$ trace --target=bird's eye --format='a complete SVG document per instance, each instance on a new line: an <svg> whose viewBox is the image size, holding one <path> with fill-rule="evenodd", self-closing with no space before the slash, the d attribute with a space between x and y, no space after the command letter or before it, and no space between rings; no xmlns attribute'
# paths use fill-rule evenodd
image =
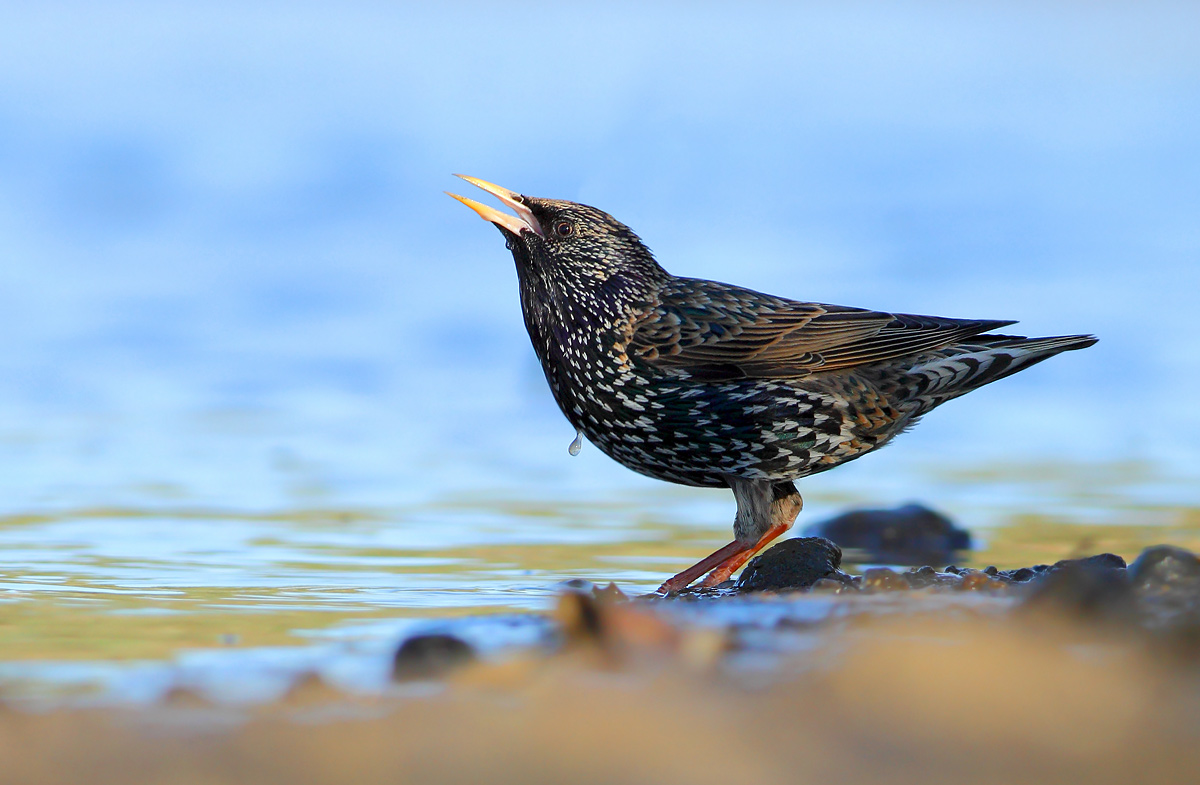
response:
<svg viewBox="0 0 1200 785"><path fill-rule="evenodd" d="M574 225L572 222L565 220L559 220L554 226L554 230L557 235L561 237L568 237L574 233Z"/></svg>

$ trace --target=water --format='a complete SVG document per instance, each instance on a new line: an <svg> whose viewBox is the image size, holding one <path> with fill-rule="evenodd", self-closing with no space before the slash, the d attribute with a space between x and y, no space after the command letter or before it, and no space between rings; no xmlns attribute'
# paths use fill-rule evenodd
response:
<svg viewBox="0 0 1200 785"><path fill-rule="evenodd" d="M620 8L503 10L481 5L442 10L209 3L188 8L64 3L0 10L0 655L3 689L105 687L133 700L201 669L214 684L234 671L291 673L315 662L348 680L377 678L385 652L405 633L450 618L543 609L556 582L577 576L644 591L729 539L733 505L729 493L667 486L629 473L593 449L562 455L573 430L555 409L521 326L511 262L498 234L443 194L458 170L531 193L593 202L634 226L671 270L818 301L966 317L1019 318L1029 334L1097 333L1102 341L947 405L882 453L803 483L808 523L852 505L932 504L971 528L985 548L975 559L1013 565L1104 547L1132 549L1160 540L1194 544L1200 506L1200 357L1192 315L1199 285L1200 57L1194 49L1195 9L1165 4L1130 10L990 6L859 11L762 6L742 11Z"/></svg>

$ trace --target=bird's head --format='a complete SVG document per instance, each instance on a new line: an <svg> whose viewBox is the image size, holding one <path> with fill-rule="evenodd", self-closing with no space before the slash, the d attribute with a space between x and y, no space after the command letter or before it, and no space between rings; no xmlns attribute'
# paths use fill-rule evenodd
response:
<svg viewBox="0 0 1200 785"><path fill-rule="evenodd" d="M612 295L630 294L662 281L668 275L654 259L650 251L629 228L601 210L577 203L526 196L476 178L457 175L493 195L516 214L503 212L465 197L449 194L498 227L504 236L522 275L530 275L546 286L567 288L577 294L606 292Z"/></svg>

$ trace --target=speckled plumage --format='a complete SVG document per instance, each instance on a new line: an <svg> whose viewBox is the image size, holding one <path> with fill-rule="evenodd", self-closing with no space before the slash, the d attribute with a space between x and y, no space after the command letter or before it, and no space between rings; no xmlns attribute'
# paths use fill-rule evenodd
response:
<svg viewBox="0 0 1200 785"><path fill-rule="evenodd" d="M782 513L765 511L771 501L795 495L793 480L835 467L883 445L937 405L1066 350L1087 347L1096 341L1089 335L1030 339L989 333L1013 322L914 316L795 301L721 283L673 276L660 267L638 236L601 210L569 202L523 196L468 177L518 211L517 219L463 199L500 228L515 259L525 324L555 399L569 421L606 454L635 471L670 482L733 489L740 505L734 529L742 552L752 552L769 530L791 526Z"/></svg>

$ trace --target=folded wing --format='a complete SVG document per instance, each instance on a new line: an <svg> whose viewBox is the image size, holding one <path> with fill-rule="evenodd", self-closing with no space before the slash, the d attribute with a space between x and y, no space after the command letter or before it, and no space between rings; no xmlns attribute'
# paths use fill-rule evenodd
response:
<svg viewBox="0 0 1200 785"><path fill-rule="evenodd" d="M831 305L798 302L705 280L679 278L660 294L660 302L635 324L628 351L631 356L661 368L685 371L695 378L714 380L742 378L794 377L885 361L934 349L1014 323L1010 321L968 320L886 313Z"/></svg>

